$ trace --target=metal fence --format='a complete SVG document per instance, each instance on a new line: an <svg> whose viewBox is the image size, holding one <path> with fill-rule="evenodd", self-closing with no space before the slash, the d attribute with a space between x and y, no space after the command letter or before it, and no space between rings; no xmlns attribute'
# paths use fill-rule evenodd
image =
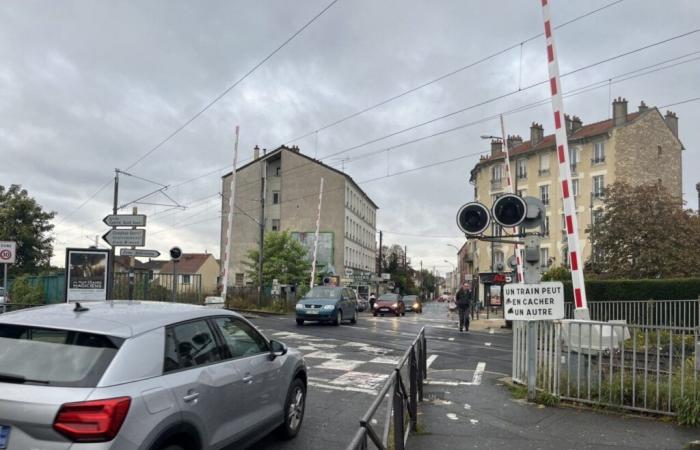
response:
<svg viewBox="0 0 700 450"><path fill-rule="evenodd" d="M290 312L294 312L297 299L297 294L285 289L281 290L279 295L271 295L271 286L266 286L263 291L263 296L259 295L258 287L248 286L246 287L229 287L227 295L226 304L228 308L236 310L256 310L285 313Z"/></svg>
<svg viewBox="0 0 700 450"><path fill-rule="evenodd" d="M628 323L642 325L689 327L700 327L700 299L687 300L657 300L635 301L596 301L588 303L590 318L597 321L624 320ZM573 318L574 303L565 303L566 318Z"/></svg>
<svg viewBox="0 0 700 450"><path fill-rule="evenodd" d="M416 432L418 425L418 402L423 400L423 384L427 376L427 345L425 335L425 328L422 328L389 377L379 392L369 409L360 421L360 426L347 450L365 450L369 448L374 448L382 450L392 449L404 450L410 431ZM373 425L374 417L383 413L385 418L383 426L377 427Z"/></svg>
<svg viewBox="0 0 700 450"><path fill-rule="evenodd" d="M173 291L175 291L175 302L184 303L202 304L204 300L201 275L197 274L188 275L186 279L180 274L153 274L149 272L134 272L132 299L139 300L168 301L173 301ZM129 299L129 273L117 271L114 275L114 285L113 298L120 299Z"/></svg>
<svg viewBox="0 0 700 450"><path fill-rule="evenodd" d="M700 403L700 354L700 328L593 321L566 320L550 322L538 322L536 328L536 388L565 400L667 415L677 415L684 402ZM528 344L526 323L518 321L514 323L513 380L526 385L528 376L527 348Z"/></svg>

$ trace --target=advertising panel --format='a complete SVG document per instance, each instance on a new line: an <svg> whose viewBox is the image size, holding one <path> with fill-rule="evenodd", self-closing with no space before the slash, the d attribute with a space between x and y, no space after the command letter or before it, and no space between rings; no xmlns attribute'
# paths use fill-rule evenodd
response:
<svg viewBox="0 0 700 450"><path fill-rule="evenodd" d="M102 301L107 299L108 276L109 258L110 254L109 250L91 249L78 249L70 248L66 250L66 285L65 292L67 302L76 301Z"/></svg>
<svg viewBox="0 0 700 450"><path fill-rule="evenodd" d="M334 234L331 232L320 232L317 253L317 266L327 266L333 264L333 238ZM306 258L308 262L312 262L315 237L315 232L290 232L291 237L300 242L306 251Z"/></svg>

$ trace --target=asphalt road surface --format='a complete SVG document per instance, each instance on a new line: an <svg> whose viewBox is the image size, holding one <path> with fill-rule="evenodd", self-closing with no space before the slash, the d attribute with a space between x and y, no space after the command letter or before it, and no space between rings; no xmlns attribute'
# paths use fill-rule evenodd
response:
<svg viewBox="0 0 700 450"><path fill-rule="evenodd" d="M420 330L425 326L431 376L439 381L441 371L451 372L462 370L471 374L476 371L495 376L508 376L510 372L512 347L511 335L500 330L500 321L489 321L494 330L483 329L484 320L480 322L482 330L459 334L456 316L448 313L446 304L431 303L425 305L423 314L408 313L401 317L373 317L365 312L361 314L356 325L344 324L340 326L314 324L296 325L293 316L273 316L254 318L253 322L269 337L285 343L302 351L309 367L309 387L306 412L301 432L294 440L284 442L271 435L253 446L257 449L341 449L346 447L359 427L359 422L388 376ZM376 415L380 429L384 421L381 411Z"/></svg>

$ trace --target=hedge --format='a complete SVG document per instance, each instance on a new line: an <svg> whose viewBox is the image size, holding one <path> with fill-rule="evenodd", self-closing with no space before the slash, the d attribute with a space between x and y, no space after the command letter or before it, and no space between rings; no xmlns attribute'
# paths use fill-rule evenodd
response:
<svg viewBox="0 0 700 450"><path fill-rule="evenodd" d="M628 280L593 280L585 282L588 301L638 300L642 301L651 300L677 300L698 299L700 295L700 278L684 278L682 279L650 279ZM565 301L573 302L573 291L571 281L564 281Z"/></svg>

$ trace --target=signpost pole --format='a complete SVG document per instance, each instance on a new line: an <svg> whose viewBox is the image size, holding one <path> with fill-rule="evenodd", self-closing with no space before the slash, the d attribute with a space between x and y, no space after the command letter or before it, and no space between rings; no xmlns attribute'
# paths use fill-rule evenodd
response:
<svg viewBox="0 0 700 450"><path fill-rule="evenodd" d="M536 321L527 321L527 356L528 378L527 397L529 401L536 401L536 351L537 341L536 337L537 329L537 325Z"/></svg>
<svg viewBox="0 0 700 450"><path fill-rule="evenodd" d="M8 265L9 264L5 263L3 264L4 268L3 287L3 294L5 301L6 304L9 297L8 292Z"/></svg>
<svg viewBox="0 0 700 450"><path fill-rule="evenodd" d="M173 259L172 285L173 284L172 298L172 302L174 303L176 302L177 282L177 273L176 266L178 261Z"/></svg>
<svg viewBox="0 0 700 450"><path fill-rule="evenodd" d="M134 273L135 259L135 255L130 256L128 279L128 299L129 301L133 300L134 282L135 275ZM133 206L132 212L135 216L138 212L138 208ZM137 248L133 245L130 249L134 250ZM136 229L135 225L132 229Z"/></svg>
<svg viewBox="0 0 700 450"><path fill-rule="evenodd" d="M115 255L116 257L115 249L116 245L111 245L110 258L111 260L108 265L107 290L107 298L113 301L114 297L114 275ZM114 185L113 202L113 214L116 215L118 208L118 201L119 179L119 169L115 169ZM112 229L116 231L116 226L113 226Z"/></svg>

